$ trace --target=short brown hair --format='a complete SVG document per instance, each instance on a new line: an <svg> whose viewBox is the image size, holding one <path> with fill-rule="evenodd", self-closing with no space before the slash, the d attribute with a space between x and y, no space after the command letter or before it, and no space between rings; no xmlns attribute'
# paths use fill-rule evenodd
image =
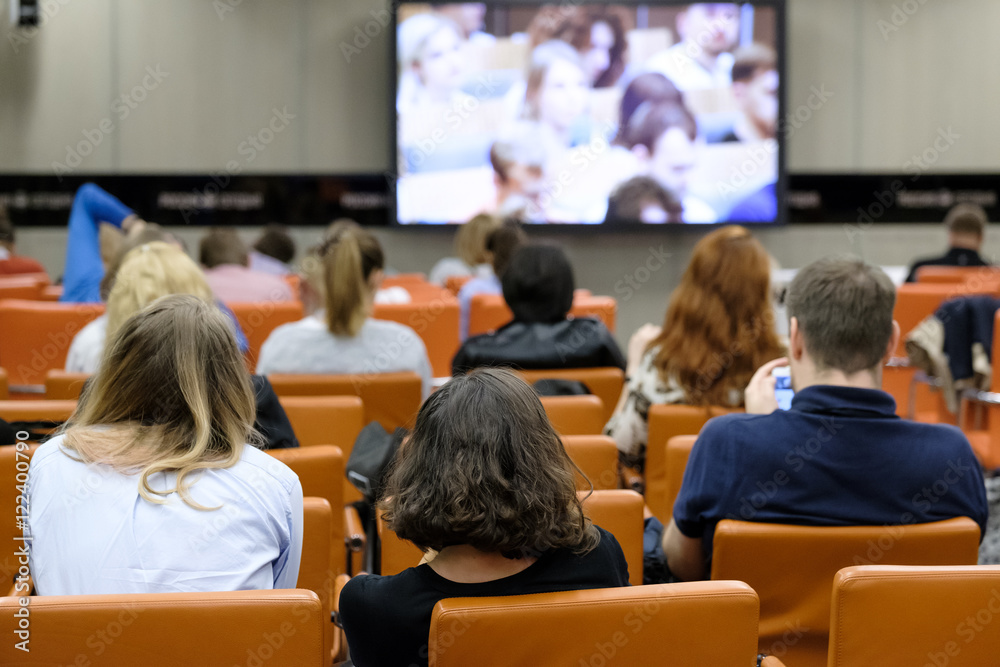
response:
<svg viewBox="0 0 1000 667"><path fill-rule="evenodd" d="M647 102L642 104L637 108L622 135L622 141L625 146L630 149L638 145L645 146L650 154L654 153L655 146L658 139L670 129L677 128L683 131L692 142L697 138L697 122L689 110L682 104L671 102Z"/></svg>
<svg viewBox="0 0 1000 667"><path fill-rule="evenodd" d="M536 555L550 548L570 548L582 553L595 548L600 536L584 514L575 490L574 468L533 389L507 369L479 369L454 378L431 396L420 410L412 436L401 449L390 474L381 507L386 524L401 538L411 541L423 550L439 550L449 545L466 544L483 551L517 557Z"/></svg>
<svg viewBox="0 0 1000 667"><path fill-rule="evenodd" d="M199 257L201 264L210 269L223 264L233 264L246 266L248 262L248 249L234 228L214 227L200 240L199 251Z"/></svg>
<svg viewBox="0 0 1000 667"><path fill-rule="evenodd" d="M506 269L515 251L527 242L527 236L520 222L513 219L507 219L491 232L486 239L486 248L492 255L492 263L495 275L500 278Z"/></svg>
<svg viewBox="0 0 1000 667"><path fill-rule="evenodd" d="M882 270L855 258L827 258L813 263L799 271L789 287L787 298L788 316L796 318L809 352L821 369L837 369L848 375L877 367L883 359L893 331L893 312L896 291L892 282Z"/></svg>
<svg viewBox="0 0 1000 667"><path fill-rule="evenodd" d="M988 220L987 214L981 206L973 204L958 204L949 210L944 222L949 231L953 233L983 236Z"/></svg>
<svg viewBox="0 0 1000 667"><path fill-rule="evenodd" d="M755 43L748 46L739 48L733 52L734 62L732 68L731 75L733 83L750 81L759 74L775 69L777 65L777 57L775 51L768 46L759 43Z"/></svg>

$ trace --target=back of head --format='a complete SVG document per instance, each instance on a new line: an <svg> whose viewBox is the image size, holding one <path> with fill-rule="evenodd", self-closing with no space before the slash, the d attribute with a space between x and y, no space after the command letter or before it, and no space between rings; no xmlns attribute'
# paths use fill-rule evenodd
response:
<svg viewBox="0 0 1000 667"><path fill-rule="evenodd" d="M638 107L622 133L621 144L630 149L639 146L644 146L650 154L654 153L657 140L670 129L676 128L682 130L692 142L697 138L697 122L689 110L682 104L670 102L645 102Z"/></svg>
<svg viewBox="0 0 1000 667"><path fill-rule="evenodd" d="M491 232L499 226L499 221L493 216L486 214L479 214L461 226L456 233L455 245L457 254L465 264L472 267L489 262L489 256L486 247L486 241Z"/></svg>
<svg viewBox="0 0 1000 667"><path fill-rule="evenodd" d="M828 258L816 262L800 270L789 287L786 299L789 318L796 318L807 349L819 370L838 370L847 375L875 368L881 363L893 332L893 312L896 291L892 282L882 270L855 258Z"/></svg>
<svg viewBox="0 0 1000 667"><path fill-rule="evenodd" d="M105 272L100 285L100 292L102 300L107 300L112 290L119 270L125 257L134 249L146 244L157 242L171 243L176 240L158 224L146 222L137 233L131 233L120 238L114 250L114 254L105 268Z"/></svg>
<svg viewBox="0 0 1000 667"><path fill-rule="evenodd" d="M248 266L248 249L235 229L217 227L212 229L201 239L199 247L199 257L200 263L209 269L222 265L233 265Z"/></svg>
<svg viewBox="0 0 1000 667"><path fill-rule="evenodd" d="M139 492L148 501L157 502L175 489L152 489L148 477L157 472L177 471L176 490L187 504L201 508L189 495L188 475L202 468L229 468L240 460L244 443L251 437L256 406L249 376L227 317L214 306L192 295L174 295L161 298L126 320L106 347L100 367L66 432L65 446L77 452L84 461L105 463L121 471L141 471Z"/></svg>
<svg viewBox="0 0 1000 667"><path fill-rule="evenodd" d="M973 204L959 204L950 209L944 221L949 232L956 235L983 237L988 221L988 217L985 211L981 206Z"/></svg>
<svg viewBox="0 0 1000 667"><path fill-rule="evenodd" d="M654 104L661 103L669 103L677 105L683 105L683 96L673 83L663 74L656 72L648 72L636 76L629 84L623 93L620 110L620 128L617 143L623 143L623 134L635 112L644 103L649 102Z"/></svg>
<svg viewBox="0 0 1000 667"><path fill-rule="evenodd" d="M516 557L538 554L550 548L568 547L583 552L593 548L600 537L585 518L575 491L573 466L532 388L508 370L481 369L451 379L425 402L418 415L414 432L401 449L390 474L382 506L387 523L401 538L411 540L421 548L439 550L449 545L466 544L487 552Z"/></svg>
<svg viewBox="0 0 1000 667"><path fill-rule="evenodd" d="M356 336L360 330L367 316L374 294L373 286L370 281L373 273L384 269L384 255L378 240L369 232L356 224L340 224L333 234L328 237L322 249L326 316L328 329L335 335Z"/></svg>
<svg viewBox="0 0 1000 667"><path fill-rule="evenodd" d="M648 176L636 176L616 187L609 198L605 223L624 222L665 222L678 223L682 222L683 204L679 197L665 188L653 178ZM645 212L650 206L659 208L664 215L664 220L650 220Z"/></svg>
<svg viewBox="0 0 1000 667"><path fill-rule="evenodd" d="M659 348L654 363L664 377L673 376L687 394L687 402L695 404L728 404L734 391L742 392L753 373L760 365L783 354L776 334L770 298L770 260L763 246L743 227L729 226L711 232L698 242L679 285L671 296L662 332L651 344L649 348Z"/></svg>
<svg viewBox="0 0 1000 667"><path fill-rule="evenodd" d="M212 292L200 268L182 250L168 243L160 241L145 244L133 249L125 255L117 272L117 276L108 298L107 313L107 337L109 341L127 319L157 299L172 294L190 294L210 303L213 299Z"/></svg>
<svg viewBox="0 0 1000 667"><path fill-rule="evenodd" d="M269 224L254 244L254 249L258 252L288 264L294 259L296 252L295 243L284 226L276 224Z"/></svg>
<svg viewBox="0 0 1000 667"><path fill-rule="evenodd" d="M507 219L489 234L486 241L486 249L491 255L494 272L497 277L502 277L515 251L521 246L527 242L527 237L520 222L513 219Z"/></svg>
<svg viewBox="0 0 1000 667"><path fill-rule="evenodd" d="M524 115L527 119L539 119L538 96L549 70L556 62L567 62L583 72L585 68L581 57L577 51L568 43L558 39L551 39L534 48L531 53L526 80L526 91Z"/></svg>
<svg viewBox="0 0 1000 667"><path fill-rule="evenodd" d="M574 290L574 279L572 267L563 250L558 246L546 244L526 245L516 251L502 277L503 296L514 315L514 321L529 323L556 323L564 320L572 307Z"/></svg>
<svg viewBox="0 0 1000 667"><path fill-rule="evenodd" d="M754 77L777 67L777 55L771 47L758 43L754 43L747 46L738 48L733 52L734 60L732 71L732 79L734 83L742 83L751 81Z"/></svg>
<svg viewBox="0 0 1000 667"><path fill-rule="evenodd" d="M15 243L15 230L7 210L4 206L0 205L0 244L3 244L9 247Z"/></svg>

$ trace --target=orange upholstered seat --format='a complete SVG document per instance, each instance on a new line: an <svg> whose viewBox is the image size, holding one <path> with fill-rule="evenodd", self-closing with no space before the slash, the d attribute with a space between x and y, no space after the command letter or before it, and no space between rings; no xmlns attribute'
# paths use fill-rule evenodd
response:
<svg viewBox="0 0 1000 667"><path fill-rule="evenodd" d="M577 473L577 488L581 490L589 490L592 484L595 490L610 490L618 488L618 451L614 441L610 437L601 435L574 435L572 436L562 436L562 442L570 458L580 469L587 479L585 480Z"/></svg>
<svg viewBox="0 0 1000 667"><path fill-rule="evenodd" d="M530 384L543 379L560 379L578 381L584 384L591 393L599 397L604 405L604 418L605 423L609 420L622 392L624 381L624 373L621 369L614 367L601 367L599 368L587 368L573 369L569 368L538 370L522 370L517 372Z"/></svg>
<svg viewBox="0 0 1000 667"><path fill-rule="evenodd" d="M514 318L502 295L490 294L477 294L470 300L469 337L498 329ZM601 320L613 333L615 328L617 305L613 297L576 294L569 314L573 317L595 317Z"/></svg>
<svg viewBox="0 0 1000 667"><path fill-rule="evenodd" d="M245 334L248 344L248 349L246 356L248 367L252 370L256 368L257 361L261 347L273 330L279 326L300 320L304 317L303 304L299 301L287 301L235 302L225 304L231 309Z"/></svg>
<svg viewBox="0 0 1000 667"><path fill-rule="evenodd" d="M560 435L596 435L601 433L605 424L604 417L605 412L603 402L595 395L575 395L573 396L555 396L541 397L541 402L552 425Z"/></svg>
<svg viewBox="0 0 1000 667"><path fill-rule="evenodd" d="M379 421L388 431L400 427L412 427L422 399L422 386L420 376L415 373L378 373L347 375L275 374L267 376L278 397L291 396L311 396L344 395L359 396L363 401L366 424L372 421Z"/></svg>
<svg viewBox="0 0 1000 667"><path fill-rule="evenodd" d="M376 319L392 321L411 327L424 342L434 377L449 377L451 373L451 362L459 347L459 302L450 294L442 289L436 297L405 304L375 304L372 315Z"/></svg>

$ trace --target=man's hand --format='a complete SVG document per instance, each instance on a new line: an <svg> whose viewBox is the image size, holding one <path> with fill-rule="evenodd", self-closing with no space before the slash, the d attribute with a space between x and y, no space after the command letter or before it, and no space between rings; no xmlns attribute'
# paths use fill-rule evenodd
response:
<svg viewBox="0 0 1000 667"><path fill-rule="evenodd" d="M766 363L755 372L745 390L745 409L748 414L757 414L762 415L771 413L778 409L778 404L774 394L776 380L771 374L775 368L787 366L789 362L787 358L783 357Z"/></svg>

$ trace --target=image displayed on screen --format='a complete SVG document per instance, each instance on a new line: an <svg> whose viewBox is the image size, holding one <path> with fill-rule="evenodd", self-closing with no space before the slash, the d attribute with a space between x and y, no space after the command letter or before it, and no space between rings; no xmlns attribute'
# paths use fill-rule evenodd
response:
<svg viewBox="0 0 1000 667"><path fill-rule="evenodd" d="M397 158L396 216L399 224L459 223L483 211L535 223L603 224L638 223L765 223L777 221L779 81L778 9L765 3L720 3L629 5L403 4L399 6L397 30Z"/></svg>

